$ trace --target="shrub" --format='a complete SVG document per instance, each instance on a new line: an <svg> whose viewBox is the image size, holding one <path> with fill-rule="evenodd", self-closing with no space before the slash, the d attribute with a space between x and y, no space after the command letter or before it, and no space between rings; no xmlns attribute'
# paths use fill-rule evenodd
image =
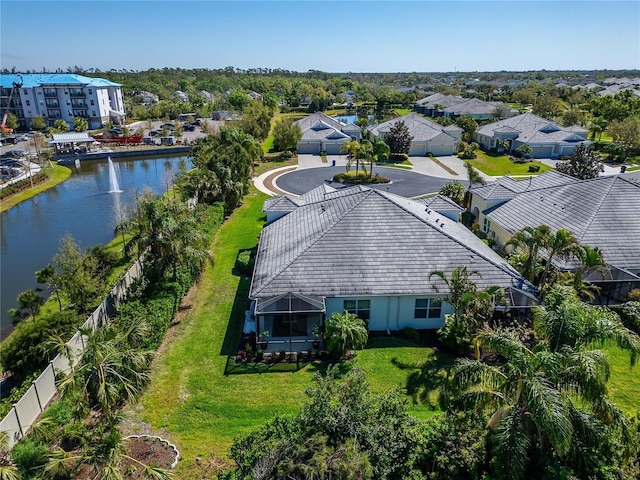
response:
<svg viewBox="0 0 640 480"><path fill-rule="evenodd" d="M622 306L618 311L618 312L625 327L629 328L631 330L640 335L640 301L629 301Z"/></svg>
<svg viewBox="0 0 640 480"><path fill-rule="evenodd" d="M540 168L540 166L538 165L529 165L528 167L528 171L531 172L539 172Z"/></svg>
<svg viewBox="0 0 640 480"><path fill-rule="evenodd" d="M12 372L17 382L21 383L32 372L40 372L56 354L45 351L44 346L47 340L53 335L57 335L64 339L72 336L74 332L83 322L83 317L72 311L63 312L57 312L26 322L20 323L8 339L3 342L0 352L0 362L5 370Z"/></svg>
<svg viewBox="0 0 640 480"><path fill-rule="evenodd" d="M355 172L350 171L334 175L333 180L334 182L352 184L372 184L389 183L390 181L388 178L377 175L369 176L369 174L362 172L358 172L358 175L356 176Z"/></svg>
<svg viewBox="0 0 640 480"><path fill-rule="evenodd" d="M242 275L246 275L250 276L252 273L254 265L254 259L252 256L252 250L242 250L237 256L235 264L236 268Z"/></svg>
<svg viewBox="0 0 640 480"><path fill-rule="evenodd" d="M635 288L630 291L627 298L628 301L636 302L640 302L640 288Z"/></svg>
<svg viewBox="0 0 640 480"><path fill-rule="evenodd" d="M336 358L342 358L348 350L361 349L366 345L368 338L368 332L365 322L352 313L345 311L344 314L337 313L333 313L330 318L326 321L325 330L325 343L330 354Z"/></svg>
<svg viewBox="0 0 640 480"><path fill-rule="evenodd" d="M45 414L46 418L51 418L56 425L62 426L67 424L72 421L73 415L73 406L69 402L62 399L50 405Z"/></svg>
<svg viewBox="0 0 640 480"><path fill-rule="evenodd" d="M407 161L408 161L409 157L407 154L403 153L391 153L389 156L389 160L387 160L391 163L401 163Z"/></svg>
<svg viewBox="0 0 640 480"><path fill-rule="evenodd" d="M420 337L420 336L417 330L411 327L404 327L401 331L403 337L415 343L419 343Z"/></svg>
<svg viewBox="0 0 640 480"><path fill-rule="evenodd" d="M91 436L87 425L80 423L73 423L65 426L60 433L60 440L62 449L68 452L69 451L86 446L90 440Z"/></svg>
<svg viewBox="0 0 640 480"><path fill-rule="evenodd" d="M32 478L31 475L35 469L45 464L47 460L47 455L48 451L47 447L43 444L36 442L32 439L27 437L16 444L13 448L11 454L12 460L24 478Z"/></svg>
<svg viewBox="0 0 640 480"><path fill-rule="evenodd" d="M287 150L285 151L284 151L279 154L279 158L282 160L287 160L291 158L292 158L293 154L291 151Z"/></svg>

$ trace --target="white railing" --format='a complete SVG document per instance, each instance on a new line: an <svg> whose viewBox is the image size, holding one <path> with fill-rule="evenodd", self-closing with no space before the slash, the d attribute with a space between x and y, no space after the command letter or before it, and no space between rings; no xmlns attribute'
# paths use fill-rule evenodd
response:
<svg viewBox="0 0 640 480"><path fill-rule="evenodd" d="M57 373L67 374L78 360L84 350L84 338L78 330L67 343L69 358L64 352L58 354L32 384L27 391L0 422L0 431L6 434L9 448L28 433L31 427L46 409L57 393L55 377ZM107 322L110 314L114 313L116 308L125 297L129 288L134 281L142 275L142 262L139 258L126 273L124 277L110 292L102 303L88 317L80 329L92 329L99 328Z"/></svg>

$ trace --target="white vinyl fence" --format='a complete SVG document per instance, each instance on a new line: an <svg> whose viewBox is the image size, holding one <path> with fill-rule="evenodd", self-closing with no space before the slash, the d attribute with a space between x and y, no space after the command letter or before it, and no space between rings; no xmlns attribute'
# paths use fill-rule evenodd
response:
<svg viewBox="0 0 640 480"><path fill-rule="evenodd" d="M79 330L74 335L67 343L70 358L64 353L60 353L52 360L39 377L35 380L27 391L0 422L0 432L6 433L9 448L29 432L30 428L44 411L55 396L57 392L55 377L56 373L67 374L75 364L84 350L84 339ZM104 325L115 312L116 308L125 297L129 288L134 281L142 275L142 260L138 259L135 263L127 272L124 277L110 292L106 298L87 319L81 328L97 329Z"/></svg>

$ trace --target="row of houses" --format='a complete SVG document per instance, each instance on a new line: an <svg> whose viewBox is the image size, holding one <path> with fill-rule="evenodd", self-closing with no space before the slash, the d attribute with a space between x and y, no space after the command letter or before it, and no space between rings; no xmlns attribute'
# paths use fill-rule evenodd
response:
<svg viewBox="0 0 640 480"><path fill-rule="evenodd" d="M448 287L433 271L450 272L460 265L479 273L473 277L480 288L498 286L504 289L508 302L503 307L522 311L537 304L537 290L503 258L468 229L456 220L461 209L444 197L415 200L359 185L338 189L323 185L299 197L275 197L266 201L264 207L268 222L260 237L250 292L253 332L268 331L271 340L285 339L303 344L311 340L313 332L333 312L351 311L366 319L370 331L390 332L407 327L419 329L440 328L452 308L443 300ZM621 176L604 177L582 181L551 170L526 182L503 178L490 185L471 188L471 208L486 233L503 247L514 233L526 226L549 225L553 231L562 228L572 231L580 242L600 249L607 264L606 272L590 271L586 279L601 288L599 300L603 303L623 301L630 289L640 287L640 215L640 184ZM571 271L577 266L563 258L553 258L557 269Z"/></svg>
<svg viewBox="0 0 640 480"><path fill-rule="evenodd" d="M431 117L448 117L455 119L463 115L469 116L475 120L486 120L496 118L513 116L519 114L518 110L508 106L502 102L497 102L485 101L475 98L464 98L460 96L446 95L439 93L435 93L419 100L414 105L413 110L426 116Z"/></svg>
<svg viewBox="0 0 640 480"><path fill-rule="evenodd" d="M508 146L504 150L508 152L516 150L523 145L532 146L532 158L553 158L574 154L576 146L581 144L588 145L593 143L587 140L588 130L578 126L564 127L530 113L526 113L478 127L474 139L484 148L488 150L502 149L500 141L506 141ZM412 138L409 155L414 156L423 156L430 154L437 156L452 155L456 152L463 130L455 125L444 126L429 120L419 113L411 113L368 128L366 134L369 139L379 138L384 139L394 125L402 121L407 127ZM309 154L318 154L323 151L329 154L338 154L345 143L353 139L360 140L362 135L361 129L354 125L345 125L321 112L317 112L296 122L302 130L302 137L297 146L298 153Z"/></svg>

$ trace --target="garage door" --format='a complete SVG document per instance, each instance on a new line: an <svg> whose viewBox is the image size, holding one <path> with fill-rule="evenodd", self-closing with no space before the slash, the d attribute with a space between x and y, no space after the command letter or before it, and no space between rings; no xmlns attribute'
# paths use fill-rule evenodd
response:
<svg viewBox="0 0 640 480"><path fill-rule="evenodd" d="M409 155L412 156L422 156L426 155L426 145L423 143L412 142L410 148Z"/></svg>
<svg viewBox="0 0 640 480"><path fill-rule="evenodd" d="M453 147L450 145L430 145L428 150L431 153L435 156L440 156L451 155L455 152L453 152Z"/></svg>
<svg viewBox="0 0 640 480"><path fill-rule="evenodd" d="M343 144L342 143L338 144L332 144L326 143L325 146L325 152L328 154L333 154L335 155L340 154L340 150Z"/></svg>
<svg viewBox="0 0 640 480"><path fill-rule="evenodd" d="M320 150L320 142L299 142L297 147L298 153L303 154L319 154Z"/></svg>
<svg viewBox="0 0 640 480"><path fill-rule="evenodd" d="M552 156L553 146L544 146L540 147L534 147L531 155L532 155L533 158L549 158Z"/></svg>
<svg viewBox="0 0 640 480"><path fill-rule="evenodd" d="M562 147L561 155L571 155L575 154L575 146L566 146Z"/></svg>

